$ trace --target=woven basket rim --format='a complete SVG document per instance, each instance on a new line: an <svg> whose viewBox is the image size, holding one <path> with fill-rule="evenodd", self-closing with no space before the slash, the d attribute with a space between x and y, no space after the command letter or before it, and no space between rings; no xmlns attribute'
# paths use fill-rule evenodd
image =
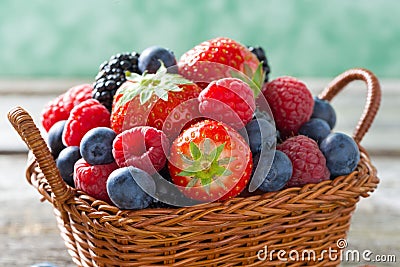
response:
<svg viewBox="0 0 400 267"><path fill-rule="evenodd" d="M248 196L239 196L223 201L219 201L194 205L195 206L162 208L148 208L141 210L122 210L115 206L104 201L95 199L84 192L74 188L70 188L74 193L72 197L66 201L65 205L86 205L92 212L97 211L103 213L107 213L107 216L115 216L128 218L134 216L142 216L146 214L154 216L156 214L162 215L179 214L198 209L216 209L220 207L226 208L246 200L254 202L261 201L278 204L283 202L295 204L297 200L305 198L312 200L319 196L329 192L331 201L335 200L335 192L341 192L345 189L356 195L363 197L368 197L376 188L379 182L377 175L377 171L370 161L370 157L366 151L362 146L358 145L360 150L360 162L354 171L348 175L339 176L333 179L314 184L308 184L301 187L292 187L273 192L270 192ZM51 189L46 179L38 166L36 161L31 153L28 160L26 173L27 179L30 184L39 191L42 196L51 203L55 204ZM338 195L336 201L346 197ZM361 179L359 173L364 173L364 177Z"/></svg>

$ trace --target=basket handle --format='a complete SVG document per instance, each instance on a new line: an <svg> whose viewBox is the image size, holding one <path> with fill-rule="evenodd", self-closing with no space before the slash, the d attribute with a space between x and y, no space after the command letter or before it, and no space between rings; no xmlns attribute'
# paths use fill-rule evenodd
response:
<svg viewBox="0 0 400 267"><path fill-rule="evenodd" d="M381 90L379 82L376 76L370 71L366 69L360 68L353 68L355 69L350 69L337 76L319 95L318 97L325 100L330 101L345 87L352 81L360 80L365 82L367 87L367 98L365 106L363 112L355 129L353 133L353 137L356 142L359 143L369 129L376 115L380 105L381 97Z"/></svg>
<svg viewBox="0 0 400 267"><path fill-rule="evenodd" d="M8 118L11 123L22 139L27 145L34 155L38 164L49 184L54 195L55 204L62 204L74 194L69 186L68 187L61 177L59 171L46 143L42 137L31 116L22 107L16 107L8 112ZM61 208L62 205L58 205L57 208Z"/></svg>

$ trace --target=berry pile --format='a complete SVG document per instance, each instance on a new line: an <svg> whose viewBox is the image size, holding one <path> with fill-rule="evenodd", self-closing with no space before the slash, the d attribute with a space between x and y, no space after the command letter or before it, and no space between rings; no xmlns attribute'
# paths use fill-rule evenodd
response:
<svg viewBox="0 0 400 267"><path fill-rule="evenodd" d="M335 111L328 102L312 96L306 84L294 77L279 77L269 82L270 67L263 48L242 45L234 40L220 37L201 43L185 53L177 61L172 50L157 46L148 47L140 55L135 52L117 54L101 65L93 86L86 84L75 86L49 103L44 109L42 115L42 125L48 133L48 144L63 179L68 185L83 191L90 196L116 206L121 209L136 209L185 206L274 191L317 183L351 173L357 167L360 157L358 146L352 138L342 133L333 131L336 121Z"/></svg>

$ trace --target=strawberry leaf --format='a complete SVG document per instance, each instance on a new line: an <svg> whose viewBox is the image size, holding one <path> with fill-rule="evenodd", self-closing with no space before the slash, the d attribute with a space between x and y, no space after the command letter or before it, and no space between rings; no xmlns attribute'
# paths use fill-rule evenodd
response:
<svg viewBox="0 0 400 267"><path fill-rule="evenodd" d="M262 67L262 61L257 67L257 68L252 77L252 80L258 88L260 93L260 87L261 89L265 78L265 74ZM255 96L257 96L256 94Z"/></svg>
<svg viewBox="0 0 400 267"><path fill-rule="evenodd" d="M169 73L165 74L166 77L162 79L161 78L161 83L177 85L189 84L193 84L193 82L189 80L188 80L182 76L178 74L174 74ZM177 89L175 86L176 90L180 91L182 89Z"/></svg>
<svg viewBox="0 0 400 267"><path fill-rule="evenodd" d="M140 92L140 104L142 105L148 101L151 97L152 96L152 92L148 90L144 90Z"/></svg>
<svg viewBox="0 0 400 267"><path fill-rule="evenodd" d="M226 142L220 145L216 148L215 149L216 151L215 158L213 159L218 160L218 158L219 158L221 154L224 149Z"/></svg>
<svg viewBox="0 0 400 267"><path fill-rule="evenodd" d="M163 88L159 86L158 86L154 88L154 91L157 96L158 97L163 100L166 101L168 101L168 91L167 91Z"/></svg>
<svg viewBox="0 0 400 267"><path fill-rule="evenodd" d="M126 75L126 79L133 82L137 82L141 80L143 76L136 73L126 72L125 75Z"/></svg>
<svg viewBox="0 0 400 267"><path fill-rule="evenodd" d="M215 179L214 182L219 186L225 190L227 190L227 188L223 182L219 179Z"/></svg>
<svg viewBox="0 0 400 267"><path fill-rule="evenodd" d="M207 152L211 150L211 142L209 138L206 138L204 141L203 146L204 144L204 150Z"/></svg>
<svg viewBox="0 0 400 267"><path fill-rule="evenodd" d="M181 158L184 163L189 164L194 164L194 161L189 158L189 157L182 153L179 153Z"/></svg>
<svg viewBox="0 0 400 267"><path fill-rule="evenodd" d="M189 177L194 176L195 173L193 172L188 171L184 170L180 172L176 175L178 176L182 176Z"/></svg>
<svg viewBox="0 0 400 267"><path fill-rule="evenodd" d="M158 61L160 62L160 66L158 70L156 71L155 75L158 76L163 76L167 73L167 69L164 64L162 60L161 62L160 58Z"/></svg>
<svg viewBox="0 0 400 267"><path fill-rule="evenodd" d="M179 92L183 90L182 85L187 84L192 84L194 83L186 79L182 76L178 74L172 74L167 72L167 69L162 63L160 67L155 74L150 74L145 72L141 75L134 73L130 73L127 76L127 80L131 82L126 83L119 89L117 93L123 95L118 102L117 105L120 106L124 105L135 97L139 96L140 104L142 105L149 101L154 94L160 99L164 101L168 101L168 92Z"/></svg>
<svg viewBox="0 0 400 267"><path fill-rule="evenodd" d="M244 74L248 77L253 77L254 74L252 70L248 64L244 64Z"/></svg>
<svg viewBox="0 0 400 267"><path fill-rule="evenodd" d="M232 171L228 170L230 169L225 169L225 170L222 174L222 176L228 176L232 175Z"/></svg>
<svg viewBox="0 0 400 267"><path fill-rule="evenodd" d="M202 154L198 146L194 142L190 142L189 147L191 155L194 160L198 160L201 156Z"/></svg>
<svg viewBox="0 0 400 267"><path fill-rule="evenodd" d="M196 177L193 177L186 186L186 189L192 188L198 181L200 179Z"/></svg>
<svg viewBox="0 0 400 267"><path fill-rule="evenodd" d="M233 157L225 157L225 158L218 160L218 164L223 165L229 164L229 163L234 161L236 159Z"/></svg>
<svg viewBox="0 0 400 267"><path fill-rule="evenodd" d="M253 77L251 76L247 76L243 73L236 71L231 70L230 73L231 77L239 79L248 84L249 86L252 90L255 98L259 95L261 91L261 87L251 79L248 77ZM245 66L247 66L246 63ZM262 69L261 70L262 72Z"/></svg>
<svg viewBox="0 0 400 267"><path fill-rule="evenodd" d="M215 175L219 176L217 177L224 175L224 174L227 170L225 167L221 166L217 166L216 168Z"/></svg>

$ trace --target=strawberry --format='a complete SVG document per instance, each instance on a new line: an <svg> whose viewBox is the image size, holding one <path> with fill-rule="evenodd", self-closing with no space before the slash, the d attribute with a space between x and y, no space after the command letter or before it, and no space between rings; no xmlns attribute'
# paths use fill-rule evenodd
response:
<svg viewBox="0 0 400 267"><path fill-rule="evenodd" d="M225 200L236 196L241 193L249 181L252 169L252 158L249 146L240 134L224 123L211 120L203 120L193 125L181 133L171 146L168 166L173 183L179 187L183 194L192 199L203 201Z"/></svg>
<svg viewBox="0 0 400 267"><path fill-rule="evenodd" d="M263 83L265 74L263 72L262 65L255 55L245 46L236 41L229 38L219 37L201 43L196 46L182 55L178 63L179 71L183 76L197 83L204 88L213 80L232 77L239 78L249 83L256 96Z"/></svg>
<svg viewBox="0 0 400 267"><path fill-rule="evenodd" d="M197 98L201 90L197 85L177 74L168 73L166 68L162 65L155 74L151 74L145 73L141 75L133 73L127 76L127 80L117 91L114 99L111 117L111 128L118 134L125 130L130 129L136 126L150 126L163 131L172 140L176 138L184 126L193 119L200 117Z"/></svg>

